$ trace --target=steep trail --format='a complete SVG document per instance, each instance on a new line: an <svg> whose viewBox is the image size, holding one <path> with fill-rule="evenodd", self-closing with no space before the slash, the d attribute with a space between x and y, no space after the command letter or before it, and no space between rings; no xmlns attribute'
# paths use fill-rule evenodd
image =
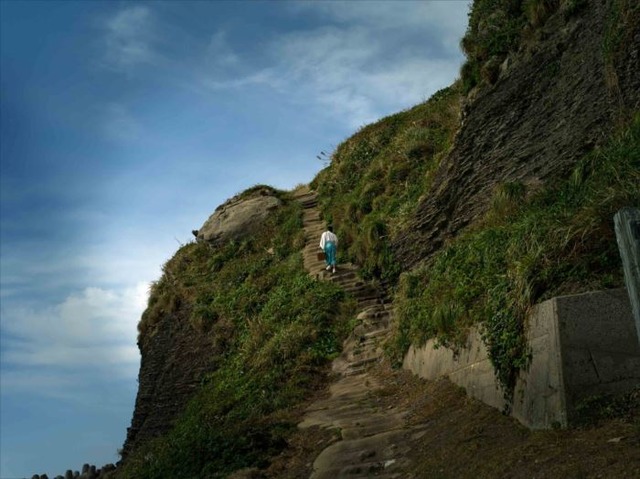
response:
<svg viewBox="0 0 640 479"><path fill-rule="evenodd" d="M304 265L310 275L322 280L332 281L340 286L357 300L358 310L357 319L359 323L345 342L342 354L333 361L332 368L337 378L330 386L328 398L317 401L310 406L299 428L303 429L315 426L335 430L340 433L341 440L324 449L314 461L311 479L360 478L375 476L381 478L414 477L406 472L411 470L411 462L408 457L411 442L426 433L423 426L407 428L405 418L408 411L392 406L382 407L375 393L383 388L379 381L370 371L382 358L381 342L389 332L391 307L384 302L383 294L372 285L359 279L357 275L357 267L351 264L339 264L335 274L325 271L324 262L317 259L319 239L325 227L318 210L316 194L308 189L301 189L295 195L304 207L303 221L305 233Z"/></svg>

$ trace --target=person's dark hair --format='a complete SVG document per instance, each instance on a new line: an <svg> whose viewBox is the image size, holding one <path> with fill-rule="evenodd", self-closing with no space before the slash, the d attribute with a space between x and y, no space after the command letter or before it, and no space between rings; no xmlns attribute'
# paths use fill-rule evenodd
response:
<svg viewBox="0 0 640 479"><path fill-rule="evenodd" d="M333 232L333 227L334 226L330 225L327 227L328 231Z"/></svg>

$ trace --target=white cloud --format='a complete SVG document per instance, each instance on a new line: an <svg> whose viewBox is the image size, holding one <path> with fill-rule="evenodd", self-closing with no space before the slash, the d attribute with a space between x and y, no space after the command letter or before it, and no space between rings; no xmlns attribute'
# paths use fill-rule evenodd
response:
<svg viewBox="0 0 640 479"><path fill-rule="evenodd" d="M219 78L218 75L213 75L208 74L200 77L199 82L205 87L214 90L239 89L243 87L259 85L265 85L274 88L280 88L284 86L283 82L278 79L272 69L266 69L245 76L233 77L226 79Z"/></svg>
<svg viewBox="0 0 640 479"><path fill-rule="evenodd" d="M105 34L104 38L106 50L104 58L107 66L119 70L128 70L136 65L153 63L159 59L158 54L152 49L153 37L153 19L151 10L145 6L139 5L122 9L104 23Z"/></svg>
<svg viewBox="0 0 640 479"><path fill-rule="evenodd" d="M350 26L344 28L330 27L308 32L296 33L281 37L271 46L274 57L280 59L278 69L288 83L286 90L295 92L293 98L300 103L311 104L315 103L329 116L342 119L350 128L357 128L384 115L412 105L425 99L437 90L450 84L457 75L460 58L434 59L413 54L403 54L399 44L395 53L390 53L390 43L374 30L356 26Z"/></svg>
<svg viewBox="0 0 640 479"><path fill-rule="evenodd" d="M320 13L342 23L367 25L376 29L392 29L397 28L427 31L436 31L439 35L467 28L466 16L460 15L469 11L471 0L413 0L400 3L392 1L388 2L370 1L297 2L290 5L294 11Z"/></svg>
<svg viewBox="0 0 640 479"><path fill-rule="evenodd" d="M207 57L211 64L221 67L227 67L239 64L239 57L236 52L233 51L227 41L227 32L223 30L220 30L213 34L207 49Z"/></svg>
<svg viewBox="0 0 640 479"><path fill-rule="evenodd" d="M139 357L136 345L137 323L146 305L148 290L147 283L140 283L134 287L118 290L89 287L80 292L69 295L62 303L47 308L30 308L22 306L9 306L3 309L2 327L3 339L3 393L15 392L11 388L22 390L32 388L34 392L42 391L43 387L53 394L54 382L51 377L57 378L90 373L95 374L105 373L109 377L133 378L137 372ZM21 374L22 370L39 370L43 368L53 373ZM65 384L63 380L59 387L64 389Z"/></svg>
<svg viewBox="0 0 640 479"><path fill-rule="evenodd" d="M309 30L291 31L272 38L259 53L266 66L254 69L233 51L225 34L217 33L211 43L222 59L229 58L229 68L201 70L195 74L200 78L199 83L215 90L248 88L262 86L275 90L287 101L308 109L311 114L337 119L350 128L357 128L381 117L425 100L436 91L451 84L457 76L463 58L458 46L466 24L466 17L460 14L467 11L469 2L303 2L290 4L293 15L325 15L331 23Z"/></svg>

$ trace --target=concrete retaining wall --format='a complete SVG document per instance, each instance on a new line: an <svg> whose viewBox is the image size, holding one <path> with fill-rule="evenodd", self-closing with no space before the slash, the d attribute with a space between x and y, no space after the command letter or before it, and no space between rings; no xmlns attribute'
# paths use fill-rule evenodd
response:
<svg viewBox="0 0 640 479"><path fill-rule="evenodd" d="M527 371L522 372L516 386L511 412L514 417L530 428L541 429L567 425L573 418L575 407L585 397L601 394L624 392L640 385L640 350L627 292L622 289L553 298L537 305L529 319L527 338L532 354L532 361ZM456 353L445 347L436 348L432 339L421 348L411 347L404 360L404 367L423 378L432 379L447 375L451 381L465 388L468 394L496 408L503 409L505 405L502 392L495 378L494 372L478 330L474 329L470 333L466 346Z"/></svg>

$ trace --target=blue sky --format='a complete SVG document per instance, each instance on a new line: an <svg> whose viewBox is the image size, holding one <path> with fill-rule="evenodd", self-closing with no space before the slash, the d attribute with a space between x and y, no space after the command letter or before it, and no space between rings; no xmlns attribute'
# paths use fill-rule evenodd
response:
<svg viewBox="0 0 640 479"><path fill-rule="evenodd" d="M31 477L33 473L61 474L86 462L100 465L117 460L133 411L139 363L135 328L146 302L149 283L159 277L161 266L223 200L259 182L287 189L311 180L323 165L316 158L320 151L330 151L364 124L421 102L456 79L462 60L459 43L467 24L468 1L232 2L0 1L1 68L0 215L0 359L0 477Z"/></svg>

